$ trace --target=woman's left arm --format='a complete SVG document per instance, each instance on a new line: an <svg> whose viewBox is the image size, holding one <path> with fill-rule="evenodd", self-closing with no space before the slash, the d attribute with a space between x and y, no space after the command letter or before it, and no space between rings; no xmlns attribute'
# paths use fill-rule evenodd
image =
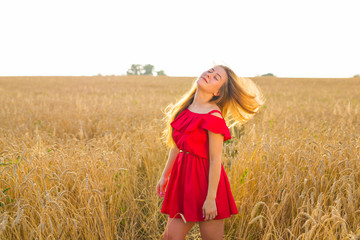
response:
<svg viewBox="0 0 360 240"><path fill-rule="evenodd" d="M216 217L217 213L216 202L215 202L217 190L220 178L221 168L221 156L223 145L224 137L222 134L218 134L210 131L208 131L209 139L209 165L210 163L209 170L209 178L208 191L206 199L203 206L203 212L205 220L210 220Z"/></svg>

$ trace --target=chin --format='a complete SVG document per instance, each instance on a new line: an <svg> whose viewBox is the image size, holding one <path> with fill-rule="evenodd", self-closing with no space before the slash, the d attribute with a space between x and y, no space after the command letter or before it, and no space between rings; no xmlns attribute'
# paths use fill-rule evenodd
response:
<svg viewBox="0 0 360 240"><path fill-rule="evenodd" d="M197 83L197 88L199 92L207 92L206 86L205 88L201 83Z"/></svg>

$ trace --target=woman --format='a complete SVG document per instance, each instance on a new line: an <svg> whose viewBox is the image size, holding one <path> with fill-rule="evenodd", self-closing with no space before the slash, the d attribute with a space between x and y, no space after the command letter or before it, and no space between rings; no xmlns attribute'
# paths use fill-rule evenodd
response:
<svg viewBox="0 0 360 240"><path fill-rule="evenodd" d="M222 239L224 230L224 219L238 213L230 187L229 181L221 161L223 142L231 138L230 132L225 122L224 116L234 124L246 122L258 111L263 103L263 98L257 87L250 79L240 78L228 67L221 65L217 65L203 73L194 83L189 92L185 94L177 104L168 106L165 111L166 115L167 127L163 133L170 148L168 160L161 177L156 187L156 191L159 197L164 197L161 212L169 215L169 217L163 239L183 239L196 222L199 222L200 231L203 239Z"/></svg>

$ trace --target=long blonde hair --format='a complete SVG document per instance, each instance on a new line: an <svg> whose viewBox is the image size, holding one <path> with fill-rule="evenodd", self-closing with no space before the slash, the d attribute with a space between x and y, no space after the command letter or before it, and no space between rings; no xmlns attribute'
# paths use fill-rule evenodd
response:
<svg viewBox="0 0 360 240"><path fill-rule="evenodd" d="M264 98L258 86L250 79L237 76L229 67L222 65L215 65L221 67L227 72L228 80L220 87L220 96L213 96L209 102L216 103L220 109L225 120L228 124L229 128L237 124L244 124L254 116L265 102ZM172 147L176 145L172 137L173 130L170 124L175 118L193 102L197 87L196 79L190 90L184 94L176 104L170 104L164 108L165 117L163 119L166 125L162 137L168 146Z"/></svg>

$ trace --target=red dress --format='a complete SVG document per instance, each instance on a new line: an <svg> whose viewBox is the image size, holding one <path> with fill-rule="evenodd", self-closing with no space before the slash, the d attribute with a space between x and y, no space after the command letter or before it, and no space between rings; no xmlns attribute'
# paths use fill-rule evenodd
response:
<svg viewBox="0 0 360 240"><path fill-rule="evenodd" d="M180 213L184 216L186 221L197 222L204 221L202 210L203 205L207 195L209 178L209 142L207 130L216 133L220 133L224 135L224 141L231 138L230 131L226 125L225 120L210 114L216 111L222 113L216 109L204 114L192 112L186 108L170 123L173 128L173 138L180 151L175 160L166 189L164 200L162 204L161 212L169 215L170 218L181 218ZM217 215L214 219L216 220L230 217L233 214L237 214L238 212L230 187L229 180L221 162L221 172L216 197Z"/></svg>

